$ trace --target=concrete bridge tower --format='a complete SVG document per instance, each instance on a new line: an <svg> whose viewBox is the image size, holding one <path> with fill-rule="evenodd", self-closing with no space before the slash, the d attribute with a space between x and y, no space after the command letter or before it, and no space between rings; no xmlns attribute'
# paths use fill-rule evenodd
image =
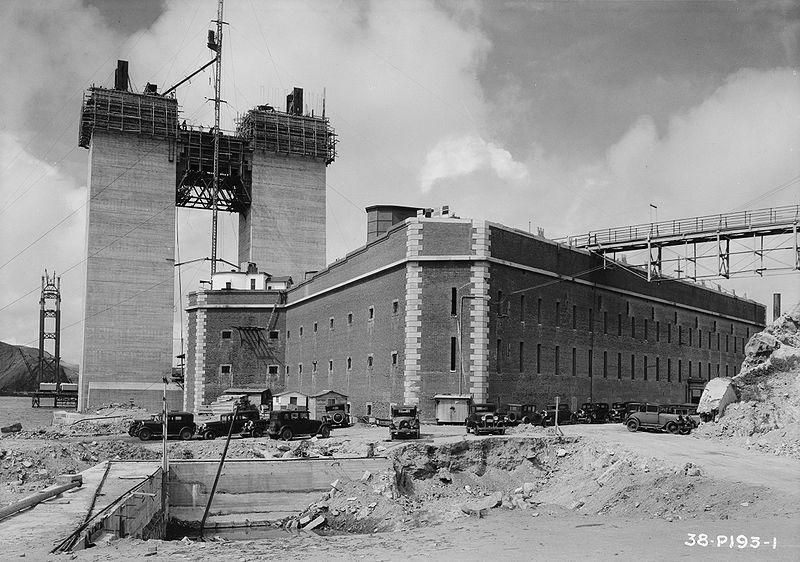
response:
<svg viewBox="0 0 800 562"><path fill-rule="evenodd" d="M79 410L105 403L133 400L148 408L150 399L160 397L162 377L170 376L172 356L175 197L176 167L177 100L157 94L154 86L148 85L143 95L128 91L127 61L119 61L113 89L91 87L83 100L79 145L89 150L89 167L86 244L86 270L84 336L80 378Z"/></svg>

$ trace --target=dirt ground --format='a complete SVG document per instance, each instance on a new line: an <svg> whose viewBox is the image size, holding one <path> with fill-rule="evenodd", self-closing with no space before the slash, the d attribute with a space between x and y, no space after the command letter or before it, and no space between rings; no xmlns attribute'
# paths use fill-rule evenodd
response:
<svg viewBox="0 0 800 562"><path fill-rule="evenodd" d="M370 449L394 459L396 473L343 484L338 492L325 494L302 515L323 515L327 523L315 532L283 530L287 522L276 522L269 538L202 542L122 540L74 554L77 560L131 560L146 556L156 560L214 560L311 559L344 560L449 559L482 560L499 555L516 561L540 556L563 560L594 552L652 560L681 558L724 559L799 559L800 462L706 439L647 432L630 433L620 424L565 426L563 437L555 437L553 430L527 426L510 430L506 436L480 437L465 434L462 427L424 426L421 441L388 441L388 429L363 425L335 431L329 439L278 441L243 438L232 439L229 458L273 458L293 456L363 456ZM161 453L161 442L141 442L124 434L59 436L52 429L0 440L3 480L0 496L5 503L46 485L51 475L87 467L107 458L157 459ZM169 441L170 458L218 458L224 440ZM778 541L776 546L729 550L728 545L739 535ZM712 535L714 544L731 535L722 546L688 546L690 533Z"/></svg>

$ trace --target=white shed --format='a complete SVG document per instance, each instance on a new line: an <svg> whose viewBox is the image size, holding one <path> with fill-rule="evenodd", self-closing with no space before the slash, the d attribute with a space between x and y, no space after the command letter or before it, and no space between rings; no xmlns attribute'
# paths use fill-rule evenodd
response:
<svg viewBox="0 0 800 562"><path fill-rule="evenodd" d="M308 402L309 396L303 393L295 391L287 391L273 395L273 410L307 409L309 404Z"/></svg>

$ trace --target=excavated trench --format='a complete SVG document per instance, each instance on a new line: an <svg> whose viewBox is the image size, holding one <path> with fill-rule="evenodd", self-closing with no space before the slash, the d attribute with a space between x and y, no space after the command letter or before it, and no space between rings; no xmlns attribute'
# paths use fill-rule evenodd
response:
<svg viewBox="0 0 800 562"><path fill-rule="evenodd" d="M341 479L327 491L321 493L301 512L251 526L239 522L231 529L217 528L206 534L230 539L267 537L276 531L295 531L312 527L317 534L370 533L412 529L453 520L460 517L489 515L493 509L516 510L529 516L601 515L636 520L659 518L670 521L698 517L706 520L735 518L739 512L766 499L771 493L764 489L744 486L732 487L705 477L698 468L691 465L679 467L582 438L559 438L548 436L505 436L466 440L440 445L411 442L391 450L385 470L364 470L360 477Z"/></svg>

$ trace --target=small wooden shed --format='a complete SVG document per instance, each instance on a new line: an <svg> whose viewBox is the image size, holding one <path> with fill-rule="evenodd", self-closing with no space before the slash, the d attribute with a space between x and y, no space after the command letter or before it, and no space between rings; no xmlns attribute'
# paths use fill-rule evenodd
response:
<svg viewBox="0 0 800 562"><path fill-rule="evenodd" d="M469 406L472 400L471 395L438 394L434 396L435 403L436 421L437 424L463 424L469 414Z"/></svg>
<svg viewBox="0 0 800 562"><path fill-rule="evenodd" d="M281 410L304 409L308 408L309 404L309 398L306 394L296 391L287 391L273 395L273 410Z"/></svg>
<svg viewBox="0 0 800 562"><path fill-rule="evenodd" d="M337 404L347 404L348 396L332 390L322 390L322 391L309 397L309 408L312 419L321 419L326 413L326 406L336 405Z"/></svg>

